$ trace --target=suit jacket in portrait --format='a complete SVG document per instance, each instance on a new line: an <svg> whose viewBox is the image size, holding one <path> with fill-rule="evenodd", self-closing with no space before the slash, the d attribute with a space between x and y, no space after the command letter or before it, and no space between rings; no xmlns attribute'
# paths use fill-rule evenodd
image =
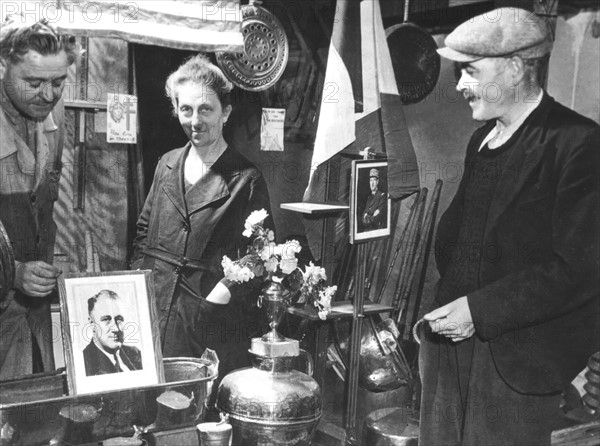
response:
<svg viewBox="0 0 600 446"><path fill-rule="evenodd" d="M92 341L83 349L84 360L86 372L86 376L93 376L105 374L118 373L116 367L108 357ZM120 358L130 371L143 369L140 349L132 346L123 345L120 350Z"/></svg>
<svg viewBox="0 0 600 446"><path fill-rule="evenodd" d="M387 200L386 195L381 191L377 190L374 194L370 194L367 200L365 208L363 212L363 226L365 230L369 230L385 228L387 221ZM379 214L374 215L377 210L379 210Z"/></svg>

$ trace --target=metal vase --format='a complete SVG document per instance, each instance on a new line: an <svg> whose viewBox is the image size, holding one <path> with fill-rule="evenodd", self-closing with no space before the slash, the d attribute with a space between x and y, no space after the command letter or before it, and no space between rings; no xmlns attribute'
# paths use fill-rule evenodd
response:
<svg viewBox="0 0 600 446"><path fill-rule="evenodd" d="M265 309L271 331L263 336L263 340L270 342L281 342L284 338L277 332L277 328L280 323L290 304L291 293L279 282L270 279L263 288L258 301L258 306Z"/></svg>

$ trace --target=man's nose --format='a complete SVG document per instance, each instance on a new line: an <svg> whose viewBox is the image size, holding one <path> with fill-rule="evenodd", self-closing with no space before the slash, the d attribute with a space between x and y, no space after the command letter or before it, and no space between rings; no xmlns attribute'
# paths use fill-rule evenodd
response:
<svg viewBox="0 0 600 446"><path fill-rule="evenodd" d="M40 88L40 95L43 100L49 103L53 102L57 94L56 93L54 88L52 84L48 83L44 83Z"/></svg>

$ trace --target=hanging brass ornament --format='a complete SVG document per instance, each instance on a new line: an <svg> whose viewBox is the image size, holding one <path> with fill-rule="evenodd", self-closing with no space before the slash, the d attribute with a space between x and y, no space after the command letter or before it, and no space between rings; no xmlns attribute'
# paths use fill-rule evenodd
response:
<svg viewBox="0 0 600 446"><path fill-rule="evenodd" d="M221 52L216 52L216 59L219 66L227 78L236 86L245 90L254 91L266 90L275 84L281 77L286 67L289 54L289 48L287 36L281 23L274 15L254 2L241 7L242 17L242 32L244 40L244 49L243 53Z"/></svg>

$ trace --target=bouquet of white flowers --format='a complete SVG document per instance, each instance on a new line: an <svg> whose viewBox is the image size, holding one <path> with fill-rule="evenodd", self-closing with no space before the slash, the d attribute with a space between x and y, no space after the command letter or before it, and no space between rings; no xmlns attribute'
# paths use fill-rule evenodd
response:
<svg viewBox="0 0 600 446"><path fill-rule="evenodd" d="M298 241L292 240L279 245L275 243L275 235L272 230L264 228L263 224L268 214L265 210L252 211L245 223L244 237L255 237L248 248L245 256L238 260L233 261L226 256L223 257L222 264L226 278L237 283L247 282L251 279L261 277L278 281L298 268L297 254L302 250Z"/></svg>
<svg viewBox="0 0 600 446"><path fill-rule="evenodd" d="M280 283L293 273L302 274L301 285L299 289L300 296L297 302L308 305L312 304L317 308L320 318L324 320L331 310L331 301L338 287L330 287L324 286L327 279L324 268L316 266L311 263L305 267L304 273L298 266L298 260L296 256L301 250L300 243L294 239L280 244L275 243L275 235L273 231L263 226L268 214L263 208L258 211L253 211L246 220L243 235L249 238L253 237L252 243L248 247L246 255L237 260L231 260L228 256L223 256L222 265L225 276L228 280L239 283L247 282L255 278L259 278Z"/></svg>
<svg viewBox="0 0 600 446"><path fill-rule="evenodd" d="M327 276L324 268L317 266L310 262L302 274L302 285L300 289L300 296L297 301L298 304L312 305L316 307L318 312L319 318L325 320L327 316L331 311L331 301L337 290L337 286L326 286Z"/></svg>

